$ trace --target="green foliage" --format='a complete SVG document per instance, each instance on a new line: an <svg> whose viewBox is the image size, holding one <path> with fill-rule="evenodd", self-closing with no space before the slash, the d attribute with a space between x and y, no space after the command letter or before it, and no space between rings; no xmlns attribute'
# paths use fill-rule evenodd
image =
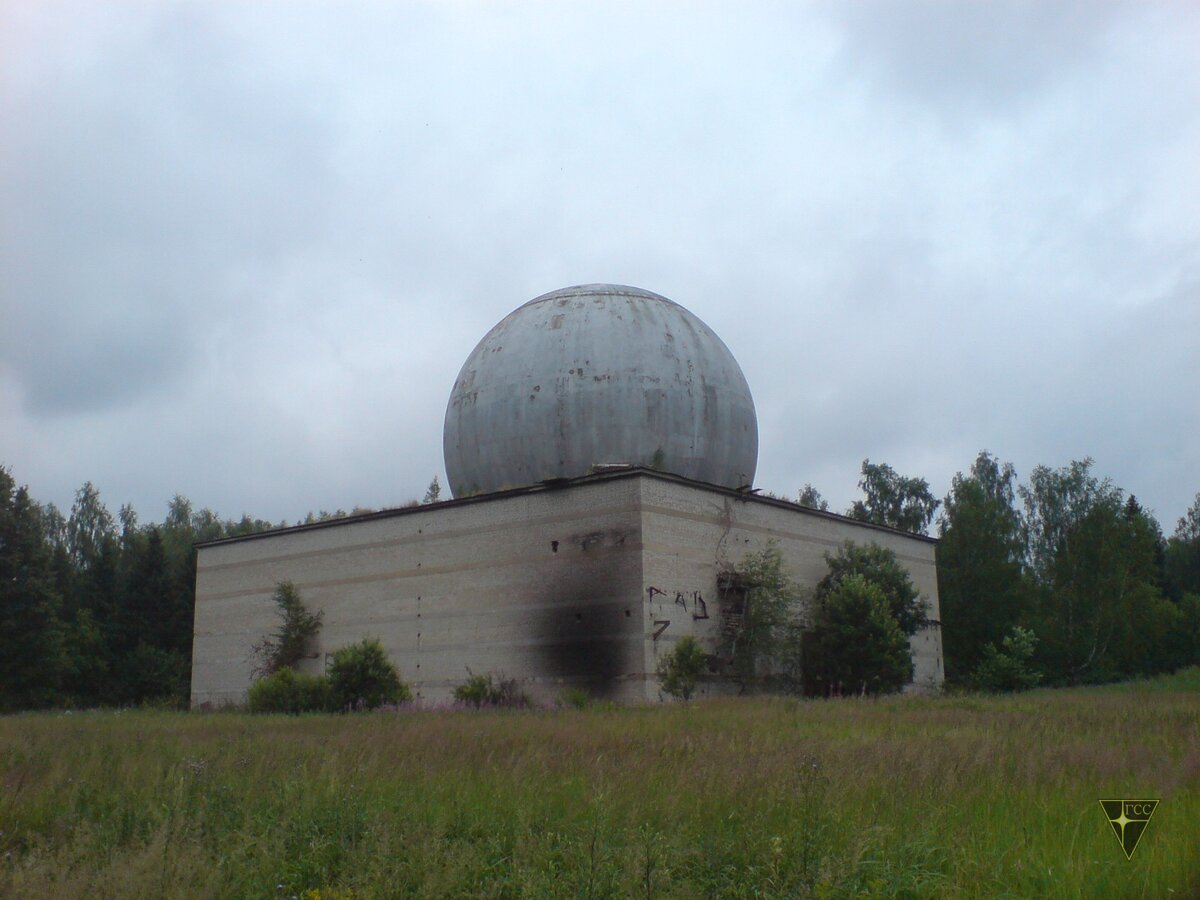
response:
<svg viewBox="0 0 1200 900"><path fill-rule="evenodd" d="M61 598L55 588L51 554L45 539L45 525L40 507L32 501L25 486L18 488L6 469L0 468L0 711L45 706L54 704L68 668Z"/></svg>
<svg viewBox="0 0 1200 900"><path fill-rule="evenodd" d="M1002 641L1000 649L991 643L985 644L982 660L973 674L972 682L978 689L993 693L1024 691L1036 686L1043 676L1031 665L1038 637L1031 631L1017 626Z"/></svg>
<svg viewBox="0 0 1200 900"><path fill-rule="evenodd" d="M855 501L848 512L848 516L862 521L917 533L924 533L940 503L933 496L925 479L901 477L887 464L871 464L869 459L864 459L861 469L862 476L859 485L865 495L865 501Z"/></svg>
<svg viewBox="0 0 1200 900"><path fill-rule="evenodd" d="M1056 469L1039 466L1015 493L1023 502L1023 514L1014 508L1013 470L981 452L969 477L956 476L941 522L938 567L943 641L948 677L969 682L979 666L993 655L1014 626L1033 630L1039 638L1034 657L1050 683L1104 682L1127 676L1172 670L1200 659L1200 632L1189 623L1195 622L1195 605L1187 599L1189 584L1200 583L1200 501L1180 522L1174 537L1165 541L1157 522L1140 504L1106 479L1095 477L1090 458Z"/></svg>
<svg viewBox="0 0 1200 900"><path fill-rule="evenodd" d="M829 508L828 504L817 489L807 482L799 493L796 502L798 505L826 512Z"/></svg>
<svg viewBox="0 0 1200 900"><path fill-rule="evenodd" d="M578 710L584 710L593 704L594 700L590 693L585 689L577 687L573 687L563 690L559 697L560 705Z"/></svg>
<svg viewBox="0 0 1200 900"><path fill-rule="evenodd" d="M1086 459L1056 470L1038 466L1031 475L1029 486L1021 488L1028 536L1028 567L1034 586L1036 607L1029 622L1039 637L1038 663L1053 681L1072 683L1109 680L1140 666L1135 648L1148 614L1161 618L1167 611L1158 604L1156 555L1157 528L1142 512L1128 509L1122 492L1107 479L1101 480L1091 474L1092 460Z"/></svg>
<svg viewBox="0 0 1200 900"><path fill-rule="evenodd" d="M467 680L453 689L453 696L456 701L479 708L488 703L493 687L491 674L473 674L468 671L469 675Z"/></svg>
<svg viewBox="0 0 1200 900"><path fill-rule="evenodd" d="M1026 609L1027 590L1020 565L1025 551L1021 519L1015 508L1015 470L984 451L980 453L967 476L956 474L939 523L940 540L937 549L939 602L946 675L949 680L965 680L981 662L984 646L999 643L1017 623Z"/></svg>
<svg viewBox="0 0 1200 900"><path fill-rule="evenodd" d="M468 669L468 679L462 684L454 688L453 695L458 702L475 707L523 708L533 705L516 679L506 678L501 674L474 674Z"/></svg>
<svg viewBox="0 0 1200 900"><path fill-rule="evenodd" d="M121 654L128 661L141 647L164 647L169 642L170 620L171 577L160 533L155 527L131 542L122 560L126 568L123 599L117 624ZM154 683L154 678L142 679L138 672L131 672L123 680L124 699L129 703L146 699L141 686L134 686L135 681ZM149 661L151 656L142 651L142 661Z"/></svg>
<svg viewBox="0 0 1200 900"><path fill-rule="evenodd" d="M328 712L334 709L332 687L329 677L297 673L292 668L282 668L271 674L259 679L251 685L248 696L248 706L251 713L281 713L296 714L308 712Z"/></svg>
<svg viewBox="0 0 1200 900"><path fill-rule="evenodd" d="M177 654L161 647L143 641L138 643L122 661L121 685L130 703L175 706L182 708L186 703L189 681L188 661Z"/></svg>
<svg viewBox="0 0 1200 900"><path fill-rule="evenodd" d="M872 694L897 692L911 680L913 668L908 638L892 613L888 598L881 586L858 573L843 575L829 590L821 595L815 611L813 635L806 649L805 688L808 693L824 694L849 692Z"/></svg>
<svg viewBox="0 0 1200 900"><path fill-rule="evenodd" d="M422 504L430 504L438 502L440 498L441 489L438 477L435 474L429 485L422 501Z"/></svg>
<svg viewBox="0 0 1200 900"><path fill-rule="evenodd" d="M255 661L254 670L258 677L273 674L283 668L293 668L310 654L310 647L320 629L324 611L309 612L303 603L298 590L291 581L278 582L272 599L278 610L281 621L279 629L252 646L252 655Z"/></svg>
<svg viewBox="0 0 1200 900"><path fill-rule="evenodd" d="M666 654L659 660L656 671L660 681L662 691L671 696L687 701L693 694L699 679L706 665L707 656L693 636L687 635L678 641L672 651Z"/></svg>
<svg viewBox="0 0 1200 900"><path fill-rule="evenodd" d="M1015 507L1013 470L983 452L968 475L957 477L946 501L938 550L942 629L948 675L966 680L982 662L988 643L999 649L1015 625L1038 633L1035 660L1048 683L1095 682L1165 671L1200 661L1200 494L1169 539L1136 500L1092 473L1090 459L1056 470L1039 467L1017 494L1024 503L1022 516ZM49 504L40 505L1 468L0 473L0 709L185 702L190 678L196 542L252 534L278 525L249 516L227 521L176 494L161 523L143 523L127 504L113 517L90 481L78 492L68 517ZM815 633L798 638L794 587L735 570L721 585L720 607L740 604L741 612L721 622L721 649L735 678L748 687L784 686L815 657ZM863 481L867 496L856 511L868 521L920 530L922 503L904 505L905 494L920 500L921 482L866 462ZM876 572L853 568L880 582L903 631L910 631L920 615ZM807 487L800 500L821 509L818 492ZM313 522L345 514L340 511L309 517Z"/></svg>
<svg viewBox="0 0 1200 900"><path fill-rule="evenodd" d="M89 480L78 490L67 526L67 542L70 554L77 565L85 569L92 564L106 541L116 537L115 523L112 516L100 498L99 490Z"/></svg>
<svg viewBox="0 0 1200 900"><path fill-rule="evenodd" d="M466 716L431 713L342 718L132 711L0 716L0 766L6 787L0 797L0 897L195 897L589 897L632 897L963 898L1194 897L1200 854L1192 823L1200 820L1200 797L1185 766L1195 747L1200 668L1170 678L1014 695L802 702L772 698L729 698L653 710L605 708L570 714L487 712ZM1174 785L1130 864L1093 798L1134 785Z"/></svg>
<svg viewBox="0 0 1200 900"><path fill-rule="evenodd" d="M816 694L842 689L875 693L897 689L911 679L912 663L907 638L926 622L925 607L908 574L890 550L874 545L857 545L849 541L834 554L825 556L830 569L815 590L808 629L800 619L800 592L783 571L781 554L774 545L761 553L748 555L739 567L724 576L721 602L722 638L720 654L732 660L734 677L743 684ZM861 596L861 582L871 585L870 598ZM882 614L874 607L876 595L883 601ZM854 613L864 616L857 624L849 619Z"/></svg>
<svg viewBox="0 0 1200 900"><path fill-rule="evenodd" d="M1174 534L1166 543L1164 550L1164 563L1166 587L1172 599L1177 601L1185 594L1200 594L1200 493L1198 493L1193 504L1179 520Z"/></svg>
<svg viewBox="0 0 1200 900"><path fill-rule="evenodd" d="M1108 479L1100 480L1090 473L1094 460L1086 457L1057 470L1038 465L1030 475L1029 484L1020 487L1019 493L1024 503L1027 534L1027 562L1035 580L1044 585L1052 584L1063 568L1070 565L1070 560L1059 557L1071 551L1068 544L1088 514L1095 509L1105 509L1112 515L1118 515L1122 502L1121 491Z"/></svg>
<svg viewBox="0 0 1200 900"><path fill-rule="evenodd" d="M240 522L222 521L209 510L195 511L188 499L175 495L162 524L140 525L132 507L121 506L118 525L90 481L78 491L68 519L51 504L40 506L0 468L0 708L25 708L50 705L180 704L186 700L190 677L195 579L194 542L263 530L272 524L244 517Z"/></svg>
<svg viewBox="0 0 1200 900"><path fill-rule="evenodd" d="M886 599L889 610L904 634L911 636L927 623L926 607L912 581L908 572L898 561L893 550L874 544L858 544L848 540L834 555L824 556L830 570L817 585L814 598L818 606L849 576L858 575L878 586Z"/></svg>
<svg viewBox="0 0 1200 900"><path fill-rule="evenodd" d="M1196 594L1184 594L1176 605L1179 611L1179 627L1170 634L1168 640L1171 656L1171 668L1183 666L1200 666L1200 593Z"/></svg>
<svg viewBox="0 0 1200 900"><path fill-rule="evenodd" d="M722 574L719 579L721 632L718 654L732 662L732 675L745 688L770 684L782 673L787 652L790 627L799 611L801 593L783 570L782 556L777 546L772 544L761 552L748 554L737 567Z"/></svg>
<svg viewBox="0 0 1200 900"><path fill-rule="evenodd" d="M334 652L328 671L334 705L339 710L375 709L385 704L397 704L411 699L411 691L400 679L398 671L388 658L378 639L365 639L357 643L340 648Z"/></svg>
<svg viewBox="0 0 1200 900"><path fill-rule="evenodd" d="M61 705L87 707L96 703L103 689L111 680L110 668L112 659L104 627L94 619L91 609L78 609L75 614L74 621L65 630L64 648L66 659L66 669L59 698Z"/></svg>

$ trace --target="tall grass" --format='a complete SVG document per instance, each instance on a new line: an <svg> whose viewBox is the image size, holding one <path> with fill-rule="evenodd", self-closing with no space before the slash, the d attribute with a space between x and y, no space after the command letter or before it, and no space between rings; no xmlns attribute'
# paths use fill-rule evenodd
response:
<svg viewBox="0 0 1200 900"><path fill-rule="evenodd" d="M132 712L20 715L0 720L0 897L118 897L663 896L1159 897L1200 895L1200 673L1194 670L1157 682L996 698L964 697L826 701L730 700L662 708L543 711L417 712L298 717ZM1125 796L1163 800L1131 862L1121 852L1096 800Z"/></svg>

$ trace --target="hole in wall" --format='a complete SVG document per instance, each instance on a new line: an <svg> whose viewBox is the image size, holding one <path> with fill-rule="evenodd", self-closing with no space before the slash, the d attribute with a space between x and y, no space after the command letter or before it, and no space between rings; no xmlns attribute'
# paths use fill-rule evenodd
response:
<svg viewBox="0 0 1200 900"><path fill-rule="evenodd" d="M557 553L559 546L559 541L555 540L551 540L551 546L552 552Z"/></svg>

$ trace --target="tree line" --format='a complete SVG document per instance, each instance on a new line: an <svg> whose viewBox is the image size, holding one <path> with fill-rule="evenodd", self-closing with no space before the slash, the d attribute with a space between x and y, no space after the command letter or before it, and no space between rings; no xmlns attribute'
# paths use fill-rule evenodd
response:
<svg viewBox="0 0 1200 900"><path fill-rule="evenodd" d="M40 504L0 465L0 712L34 708L155 704L184 705L189 698L196 568L194 544L288 526L256 518L224 519L207 508L197 510L186 497L175 495L162 521L142 524L131 505L122 505L114 517L91 482L82 485L67 515L51 504ZM374 511L360 506L347 513L343 510L311 512L294 524L308 524ZM436 502L441 491L435 476L423 502Z"/></svg>
<svg viewBox="0 0 1200 900"><path fill-rule="evenodd" d="M1077 684L1146 675L1200 662L1200 493L1170 537L1136 498L1094 472L1090 458L1056 469L1039 466L1020 484L1013 467L982 451L968 472L956 475L944 501L934 498L925 479L900 476L890 466L863 461L862 496L846 513L859 520L924 534L936 522L940 618L947 679L970 686L1027 661L1047 684ZM142 524L128 504L113 517L90 482L79 489L69 514L39 503L0 466L0 709L186 702L189 691L195 583L195 543L285 526L255 518L225 519L176 495L162 522ZM862 609L878 611L880 600L855 581L853 599ZM806 485L796 502L817 509L829 509L817 490ZM347 515L342 511L308 514L304 523ZM424 502L437 502L439 490L434 480Z"/></svg>
<svg viewBox="0 0 1200 900"><path fill-rule="evenodd" d="M1014 467L983 450L966 473L957 473L944 500L935 500L925 479L902 477L889 467L864 460L860 485L865 498L852 504L846 515L864 521L924 534L936 520L940 621L947 679L968 686L1093 683L1154 674L1200 663L1200 492L1169 538L1151 512L1107 478L1099 478L1089 457L1058 468L1035 466L1025 483L1019 483ZM796 502L815 508L828 509L817 491L807 484Z"/></svg>
<svg viewBox="0 0 1200 900"><path fill-rule="evenodd" d="M68 516L51 504L41 505L0 466L0 711L55 706L90 706L185 702L189 693L195 581L195 542L246 534L277 526L258 519L222 520L209 509L195 510L186 498L175 496L162 523L140 524L133 508L124 504L114 518L91 482L80 488Z"/></svg>

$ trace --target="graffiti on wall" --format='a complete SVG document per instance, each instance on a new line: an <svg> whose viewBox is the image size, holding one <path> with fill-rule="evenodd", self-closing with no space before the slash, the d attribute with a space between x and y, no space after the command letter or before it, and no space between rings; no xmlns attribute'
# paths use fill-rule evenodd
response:
<svg viewBox="0 0 1200 900"><path fill-rule="evenodd" d="M685 613L690 613L692 620L702 620L710 618L707 605L701 591L667 591L654 586L647 587L648 600L652 603L657 595L665 598L673 596L674 605L681 607ZM656 641L671 624L671 619L653 619L654 630L651 637Z"/></svg>

